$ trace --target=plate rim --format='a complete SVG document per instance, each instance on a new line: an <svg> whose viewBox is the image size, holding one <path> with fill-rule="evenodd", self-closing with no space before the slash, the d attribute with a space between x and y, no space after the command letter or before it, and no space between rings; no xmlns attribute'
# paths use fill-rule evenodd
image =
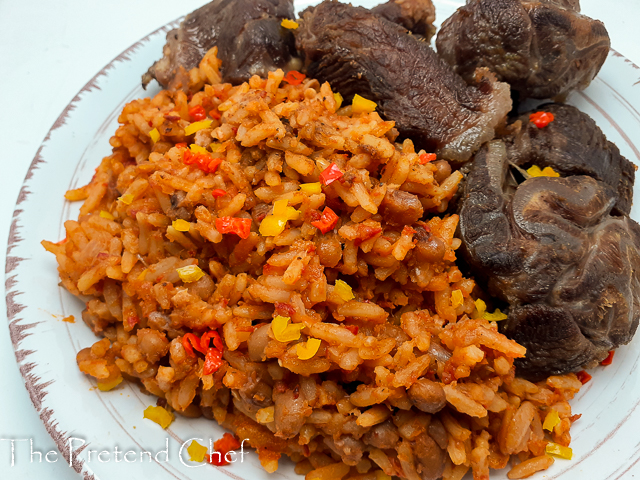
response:
<svg viewBox="0 0 640 480"><path fill-rule="evenodd" d="M53 409L49 407L43 407L43 401L47 393L47 387L56 380L46 380L32 373L35 364L24 361L36 351L20 349L20 344L41 322L23 323L26 319L17 317L26 307L15 298L23 292L16 289L17 274L10 275L25 259L21 257L11 255L12 250L23 240L20 236L18 223L23 212L20 206L32 193L28 188L28 184L42 164L47 162L42 154L44 148L51 139L53 133L66 124L66 120L82 99L82 95L100 88L97 83L100 78L108 76L108 72L118 64L130 61L129 55L136 52L141 46L151 40L155 36L168 33L171 29L176 28L185 16L183 15L149 33L125 49L102 68L81 88L56 119L40 144L23 180L12 214L5 256L5 292L7 324L9 329L9 335L18 367L31 402L50 437L67 463L69 465L69 449L65 447L68 443L70 436L66 431L61 431ZM77 473L83 475L83 480L97 480L96 475L78 455L90 445L85 443L73 452L71 466Z"/></svg>

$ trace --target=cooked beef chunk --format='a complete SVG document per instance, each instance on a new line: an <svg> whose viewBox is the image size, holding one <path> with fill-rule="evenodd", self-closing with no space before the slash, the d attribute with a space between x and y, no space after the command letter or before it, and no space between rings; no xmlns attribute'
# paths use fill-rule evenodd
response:
<svg viewBox="0 0 640 480"><path fill-rule="evenodd" d="M539 110L554 113L555 120L546 127L540 129L530 122L527 114L520 117L523 126L513 137L507 146L509 162L524 168L537 164L541 169L549 165L563 176L572 175L588 175L612 187L617 197L613 212L617 215L629 215L633 197L633 187L635 176L635 166L621 155L618 148L608 140L593 120L588 115L569 105L548 104L539 107Z"/></svg>
<svg viewBox="0 0 640 480"><path fill-rule="evenodd" d="M381 4L371 9L372 12L383 17L392 22L401 25L414 34L423 36L428 42L434 34L436 30L433 24L435 20L435 8L431 0L389 0L387 3Z"/></svg>
<svg viewBox="0 0 640 480"><path fill-rule="evenodd" d="M282 18L294 18L293 0L214 0L191 13L185 18L178 29L171 30L167 35L167 41L163 50L163 58L154 63L144 75L142 81L144 88L154 77L164 88L181 89L186 90L188 86L188 71L197 66L207 51L214 46L218 46L218 58L222 61L221 72L224 81L236 83L248 80L253 74L265 76L269 70L280 68L285 69L295 56L295 50L292 32L280 26Z"/></svg>
<svg viewBox="0 0 640 480"><path fill-rule="evenodd" d="M469 82L473 81L475 70L479 67L487 67L496 74L499 80L508 82L513 90L519 92L521 98L550 98L563 95L572 90L585 88L597 74L607 57L610 45L609 37L603 23L580 14L578 0L525 1L521 0L470 0L445 22L437 35L436 46L441 57Z"/></svg>
<svg viewBox="0 0 640 480"><path fill-rule="evenodd" d="M486 70L479 70L476 76L477 84L470 87L444 63L426 43L407 33L405 29L365 9L332 1L324 2L303 12L301 25L295 32L297 48L305 55L307 75L328 82L348 100L356 93L377 102L379 112L385 117L394 121L401 135L414 139L419 147L434 151L444 158L459 162L467 161L481 144L493 138L495 126L501 122L511 107L508 85L497 82L492 74Z"/></svg>
<svg viewBox="0 0 640 480"><path fill-rule="evenodd" d="M545 177L528 178L518 185L510 170L505 143L498 140L488 144L475 156L461 200L459 229L462 241L462 254L479 279L484 279L491 294L509 303L508 320L501 326L506 334L527 348L526 358L516 363L520 374L535 380L554 374L560 374L591 366L605 358L609 351L629 342L636 330L640 316L640 272L636 268L640 261L640 226L627 216L612 216L611 212L617 200L617 192L604 182L585 175L577 175L559 178Z"/></svg>
<svg viewBox="0 0 640 480"><path fill-rule="evenodd" d="M540 0L541 3L546 3L556 5L580 13L580 7L579 0Z"/></svg>

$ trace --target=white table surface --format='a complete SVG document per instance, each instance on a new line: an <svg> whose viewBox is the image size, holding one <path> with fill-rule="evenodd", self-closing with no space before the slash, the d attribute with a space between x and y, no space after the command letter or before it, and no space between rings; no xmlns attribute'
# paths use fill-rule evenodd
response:
<svg viewBox="0 0 640 480"><path fill-rule="evenodd" d="M0 250L3 260L14 206L26 172L39 146L53 123L64 108L91 77L122 51L148 33L204 4L206 0L163 1L159 0L110 0L105 2L72 0L58 2L43 0L16 1L0 0L0 142L3 152L0 162L2 166L0 197ZM6 326L0 324L0 364L3 368L0 378L0 439L32 439L35 450L46 452L56 448L32 406L17 366ZM581 0L582 12L605 22L616 50L640 66L640 47L637 42L637 21L640 17L640 0ZM0 478L9 480L30 478L70 480L80 478L64 463L30 463L28 442L16 443L15 465L11 467L11 447L9 441L0 441ZM0 297L0 323L6 322L4 292Z"/></svg>

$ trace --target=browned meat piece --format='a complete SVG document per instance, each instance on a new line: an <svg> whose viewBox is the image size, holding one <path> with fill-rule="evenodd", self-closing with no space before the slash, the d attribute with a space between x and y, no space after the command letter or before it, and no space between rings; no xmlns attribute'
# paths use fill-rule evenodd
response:
<svg viewBox="0 0 640 480"><path fill-rule="evenodd" d="M563 7L567 9L572 10L579 13L580 11L580 7L579 0L540 0L541 3L545 3L552 4Z"/></svg>
<svg viewBox="0 0 640 480"><path fill-rule="evenodd" d="M523 126L507 145L509 162L524 168L537 164L541 169L549 165L563 176L572 175L587 175L605 183L615 190L617 197L613 213L619 215L629 214L633 197L633 187L635 176L635 166L621 155L618 148L608 140L592 119L588 115L569 105L549 104L538 107L540 111L546 111L554 114L555 120L546 127L540 129L530 122L527 114L520 117Z"/></svg>
<svg viewBox="0 0 640 480"><path fill-rule="evenodd" d="M436 13L435 8L431 0L389 0L387 3L381 4L371 9L372 12L383 17L392 22L401 25L414 34L423 36L428 42L434 34L436 30L433 24L436 17Z"/></svg>
<svg viewBox="0 0 640 480"><path fill-rule="evenodd" d="M419 146L435 152L443 158L463 163L485 142L493 138L494 130L512 107L508 86L499 82L486 70L477 73L475 86L470 87L444 63L426 43L409 34L401 27L365 9L326 0L317 6L303 11L301 25L295 32L297 48L304 53L308 75L331 83L332 87L349 100L356 93L377 102L379 112L385 117L394 121L401 135L413 138Z"/></svg>
<svg viewBox="0 0 640 480"><path fill-rule="evenodd" d="M579 370L603 360L609 351L629 342L636 330L640 316L640 273L636 269L640 261L640 226L627 216L612 216L611 212L617 200L617 192L605 183L584 174L558 178L536 177L517 183L518 173L510 171L505 143L493 140L476 155L461 200L460 218L461 252L479 279L484 279L491 294L509 303L508 320L501 326L506 334L527 348L527 357L518 363L519 373L533 379Z"/></svg>
<svg viewBox="0 0 640 480"><path fill-rule="evenodd" d="M411 225L419 220L422 216L424 212L422 204L416 195L406 192L398 190L394 190L387 193L380 206L380 212L387 223L391 225Z"/></svg>
<svg viewBox="0 0 640 480"><path fill-rule="evenodd" d="M479 67L487 67L497 75L499 80L508 82L514 91L519 92L521 98L550 98L567 94L570 90L586 88L599 71L607 57L610 45L609 37L603 23L580 14L578 0L525 1L521 0L471 0L445 21L437 35L436 46L441 57L469 82L473 81L475 70Z"/></svg>
<svg viewBox="0 0 640 480"><path fill-rule="evenodd" d="M237 83L247 80L254 74L264 76L271 70L279 68L287 69L295 54L292 32L280 26L281 20L285 18L294 18L293 0L214 0L191 13L184 19L179 28L169 32L163 51L163 57L152 65L148 72L144 74L142 82L145 88L154 77L164 88L187 90L188 86L188 71L197 66L208 50L215 46L218 46L218 58L222 61L221 72L223 81Z"/></svg>

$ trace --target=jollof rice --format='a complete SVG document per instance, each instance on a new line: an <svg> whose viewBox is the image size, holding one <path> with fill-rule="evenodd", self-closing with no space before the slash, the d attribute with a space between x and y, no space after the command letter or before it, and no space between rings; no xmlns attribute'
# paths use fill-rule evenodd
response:
<svg viewBox="0 0 640 480"><path fill-rule="evenodd" d="M457 215L443 215L463 175L422 151L416 152L410 139L398 144L393 123L372 112L354 113L329 86L315 80L284 77L282 70L237 86L221 84L215 48L189 76L199 93L168 92L128 103L119 118L120 126L110 141L114 152L103 160L88 186L67 192L68 200L85 200L78 219L65 222L66 239L42 244L57 257L62 285L73 294L91 297L82 319L102 340L77 354L79 370L96 378L101 389L108 390L125 378L138 381L170 409L189 417L206 416L250 441L267 472L274 472L283 453L297 463L296 472L312 479L461 479L470 468L476 480L489 478L489 470L503 468L513 459L509 478L523 478L554 463L544 450L550 441L568 447L570 425L575 419L567 402L582 386L573 374L534 384L514 376L513 359L524 356L525 349L502 335L476 308L473 279L464 278L455 263ZM207 366L197 347L199 336L216 331L224 342L222 360ZM546 435L542 423L557 412L558 420ZM195 120L209 119L193 134Z"/></svg>

